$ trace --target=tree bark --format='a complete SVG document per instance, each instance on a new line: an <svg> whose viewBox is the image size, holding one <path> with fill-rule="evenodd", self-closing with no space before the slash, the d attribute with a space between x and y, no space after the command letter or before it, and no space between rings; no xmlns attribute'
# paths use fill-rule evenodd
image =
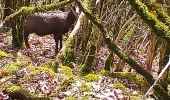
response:
<svg viewBox="0 0 170 100"><path fill-rule="evenodd" d="M154 31L156 35L164 39L168 42L170 42L170 30L168 26L164 23L157 19L156 16L151 13L146 5L139 0L128 0L130 4L136 11L141 17L150 27Z"/></svg>
<svg viewBox="0 0 170 100"><path fill-rule="evenodd" d="M81 24L82 18L83 20L84 15L85 14L81 13L75 26L73 30L70 34L64 45L57 55L56 57L56 61L61 61L63 65L66 65L70 67L75 67L71 64L76 61L75 60L74 50L75 40L74 36L77 34Z"/></svg>
<svg viewBox="0 0 170 100"><path fill-rule="evenodd" d="M151 85L153 84L155 80L151 74L149 73L144 69L135 61L131 58L126 55L125 53L119 51L121 50L113 43L111 41L108 37L107 39L105 34L107 33L107 32L103 26L101 20L99 18L92 14L90 10L84 6L82 2L79 0L75 0L75 1L79 7L80 8L81 8L85 15L99 28L105 41L108 46L109 49L114 52L117 56L128 64L135 70L140 74L146 78L147 82ZM170 97L168 93L159 85L156 85L154 88L155 92L162 96L162 98L166 100L169 99L170 99ZM166 33L163 30L165 36ZM169 39L168 37L165 39Z"/></svg>

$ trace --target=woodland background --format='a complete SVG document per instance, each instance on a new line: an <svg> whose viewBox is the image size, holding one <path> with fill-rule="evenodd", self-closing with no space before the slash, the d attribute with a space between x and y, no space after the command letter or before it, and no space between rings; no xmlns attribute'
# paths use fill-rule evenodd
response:
<svg viewBox="0 0 170 100"><path fill-rule="evenodd" d="M0 32L0 100L16 99L23 100L45 100L56 99L77 100L77 99L84 100L98 99L105 100L139 100L143 98L146 99L170 100L169 89L169 68L170 63L169 59L170 51L170 0L70 0L6 0L1 0L0 7L0 19L1 23ZM26 50L23 40L23 27L25 19L29 14L45 11L50 11L63 8L67 10L72 3L78 6L81 12L78 20L79 24L76 23L64 37L64 46L57 55L54 55L55 44L52 36L48 36L40 37L34 34L30 34L29 41L31 48Z"/></svg>

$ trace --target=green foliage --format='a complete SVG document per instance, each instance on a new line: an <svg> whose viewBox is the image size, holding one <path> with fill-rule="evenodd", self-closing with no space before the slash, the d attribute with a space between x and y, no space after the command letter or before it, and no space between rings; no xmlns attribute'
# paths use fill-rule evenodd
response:
<svg viewBox="0 0 170 100"><path fill-rule="evenodd" d="M84 96L83 96L79 99L82 100L91 100L90 96L91 97L90 95L86 95Z"/></svg>
<svg viewBox="0 0 170 100"><path fill-rule="evenodd" d="M39 70L46 73L47 74L52 76L56 76L56 74L52 68L46 67L40 67Z"/></svg>
<svg viewBox="0 0 170 100"><path fill-rule="evenodd" d="M1 50L0 51L0 58L4 57L8 58L12 58L14 56L12 54L8 54Z"/></svg>
<svg viewBox="0 0 170 100"><path fill-rule="evenodd" d="M74 78L72 77L66 76L64 77L60 77L61 79L60 78L61 82L62 85L56 87L57 90L66 91L66 90L71 88L71 84L75 82L75 76Z"/></svg>
<svg viewBox="0 0 170 100"><path fill-rule="evenodd" d="M93 74L89 74L85 76L84 77L86 81L97 81L99 79L99 75Z"/></svg>
<svg viewBox="0 0 170 100"><path fill-rule="evenodd" d="M153 4L149 5L150 6L153 8L154 8L154 11L155 9L158 14L156 15L158 15L158 19L167 25L169 25L170 23L170 17L167 13L167 11L166 13L162 5L158 3Z"/></svg>
<svg viewBox="0 0 170 100"><path fill-rule="evenodd" d="M114 77L122 79L126 79L130 81L134 81L141 89L141 85L143 82L143 77L139 75L133 74L135 73L125 72L114 72L110 74L112 78L113 77Z"/></svg>
<svg viewBox="0 0 170 100"><path fill-rule="evenodd" d="M126 88L122 83L117 82L113 84L113 88L117 88L121 89L124 93L127 93L127 89Z"/></svg>
<svg viewBox="0 0 170 100"><path fill-rule="evenodd" d="M83 92L88 92L92 89L91 88L88 84L84 83L80 86L80 91Z"/></svg>
<svg viewBox="0 0 170 100"><path fill-rule="evenodd" d="M10 74L14 74L15 73L17 69L22 68L25 66L27 65L25 65L21 62L17 61L19 62L15 62L10 65L11 66L5 66L3 69L3 71L9 73Z"/></svg>
<svg viewBox="0 0 170 100"><path fill-rule="evenodd" d="M13 94L14 92L18 91L25 95L27 98L28 99L29 97L29 100L31 99L32 100L50 100L50 98L46 96L42 97L44 96L39 96L35 94L33 94L19 86L10 86L12 87L8 87L6 90L9 94ZM26 98L25 97L25 99L26 99Z"/></svg>
<svg viewBox="0 0 170 100"><path fill-rule="evenodd" d="M77 98L70 96L64 99L65 100L79 100Z"/></svg>
<svg viewBox="0 0 170 100"><path fill-rule="evenodd" d="M22 91L23 89L19 86L12 86L7 89L9 92L19 91Z"/></svg>
<svg viewBox="0 0 170 100"><path fill-rule="evenodd" d="M66 66L62 66L60 70L60 73L64 74L68 76L73 76L72 69L71 68Z"/></svg>
<svg viewBox="0 0 170 100"><path fill-rule="evenodd" d="M40 67L48 67L52 69L53 69L54 72L57 72L58 71L59 63L56 61L50 61L52 60L48 61L40 65Z"/></svg>

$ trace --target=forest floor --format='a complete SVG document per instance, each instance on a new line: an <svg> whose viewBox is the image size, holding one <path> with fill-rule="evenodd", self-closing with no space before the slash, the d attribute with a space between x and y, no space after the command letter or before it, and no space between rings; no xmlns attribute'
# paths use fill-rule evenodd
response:
<svg viewBox="0 0 170 100"><path fill-rule="evenodd" d="M127 73L129 72L107 75L103 70L99 73L95 73L82 77L74 73L72 69L66 66L58 65L57 70L50 66L55 66L55 63L52 61L54 57L55 44L54 40L52 36L48 36L40 37L34 34L30 35L29 41L31 48L27 49L20 50L12 47L12 40L11 35L4 34L0 33L0 100L9 100L9 98L15 99L24 100L23 98L29 98L37 100L48 100L52 99L57 100L138 100L142 99L141 91L140 88L142 87L141 83L143 82L142 77L133 73Z"/></svg>
<svg viewBox="0 0 170 100"><path fill-rule="evenodd" d="M55 53L54 51L55 49L55 42L53 38L54 37L49 35L42 37L40 37L34 34L30 34L29 39L30 48L29 49L25 49L21 50L22 49L13 48L11 42L12 44L12 39L11 35L4 34L0 33L0 49L8 53L15 54L22 54L28 57L32 60L35 65L38 65L49 60L54 57Z"/></svg>

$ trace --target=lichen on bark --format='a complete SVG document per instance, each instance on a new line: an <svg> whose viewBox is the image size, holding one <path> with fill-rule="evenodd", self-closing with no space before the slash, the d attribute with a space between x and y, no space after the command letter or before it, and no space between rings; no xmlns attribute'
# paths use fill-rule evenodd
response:
<svg viewBox="0 0 170 100"><path fill-rule="evenodd" d="M164 23L159 20L158 19L155 15L150 12L148 7L143 3L139 0L128 0L130 4L136 11L147 24L152 28L156 35L158 35L158 36L163 38L168 42L170 42L170 30L168 26Z"/></svg>

